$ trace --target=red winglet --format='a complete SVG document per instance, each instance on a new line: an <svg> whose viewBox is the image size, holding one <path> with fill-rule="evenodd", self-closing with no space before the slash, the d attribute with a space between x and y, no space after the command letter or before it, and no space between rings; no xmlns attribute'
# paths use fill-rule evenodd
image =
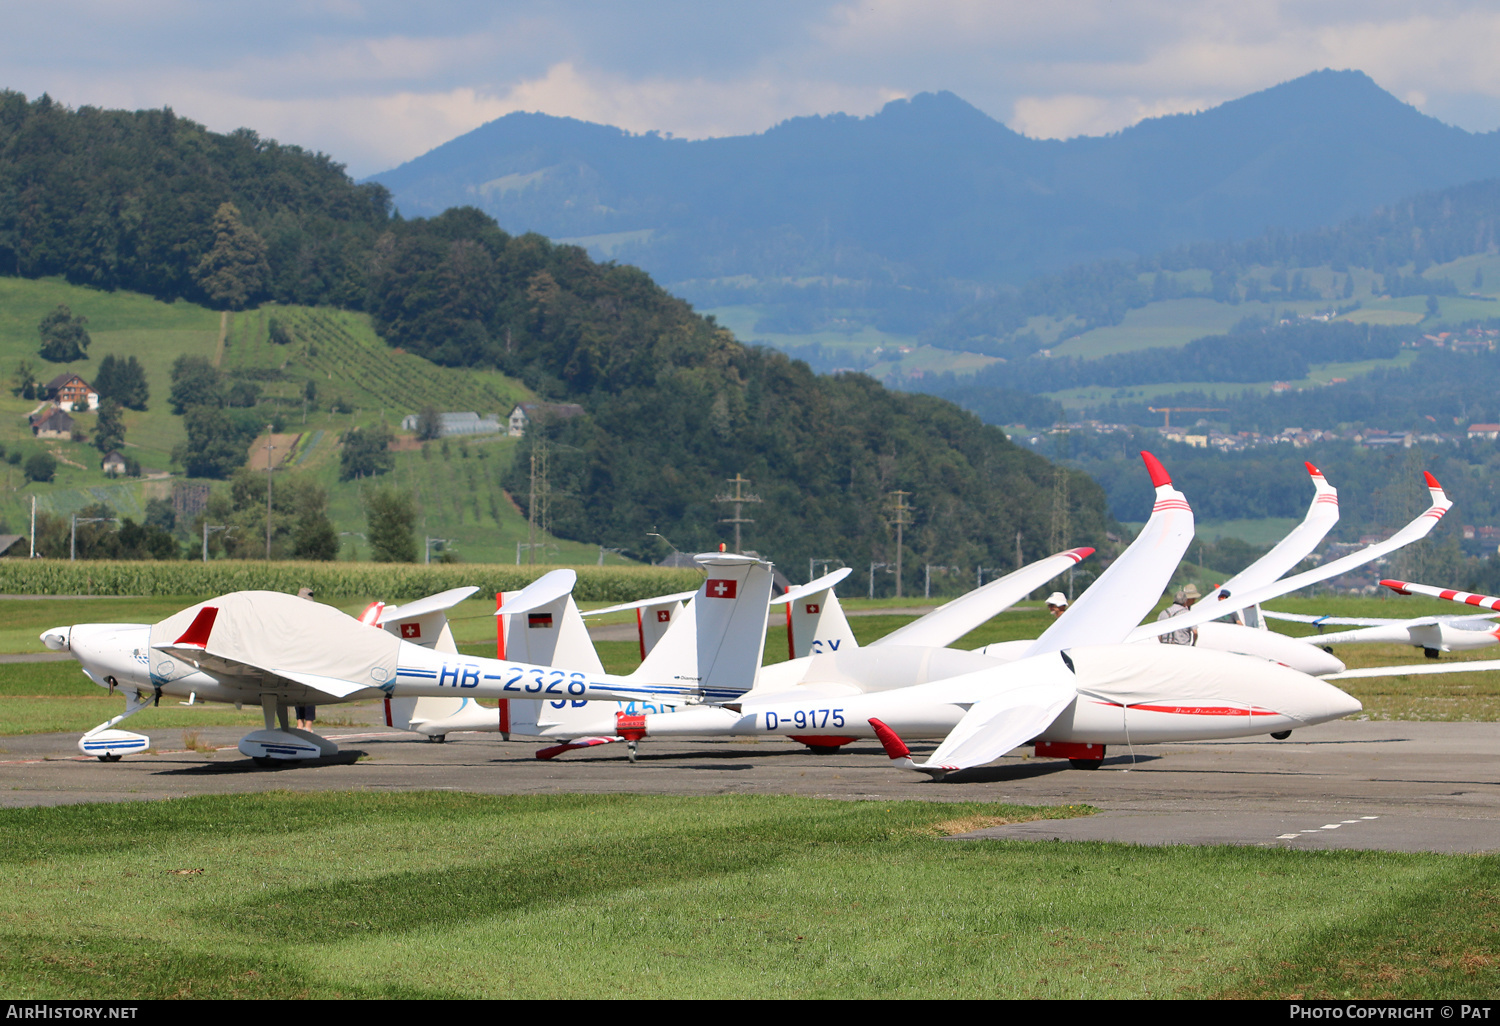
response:
<svg viewBox="0 0 1500 1026"><path fill-rule="evenodd" d="M1387 587L1400 594L1410 596L1411 592L1407 590L1406 582L1394 580L1381 580L1379 585Z"/></svg>
<svg viewBox="0 0 1500 1026"><path fill-rule="evenodd" d="M1171 486L1170 476L1156 457L1147 451L1141 451L1141 456L1148 470L1153 487Z"/></svg>
<svg viewBox="0 0 1500 1026"><path fill-rule="evenodd" d="M1427 485L1431 489L1442 490L1442 487L1435 477L1430 472L1424 471L1424 475Z"/></svg>
<svg viewBox="0 0 1500 1026"><path fill-rule="evenodd" d="M377 600L371 602L360 615L358 618L359 622L368 625L377 625L381 614L385 608L385 604L381 601Z"/></svg>
<svg viewBox="0 0 1500 1026"><path fill-rule="evenodd" d="M205 647L215 622L218 611L217 607L203 606L186 631L173 644L177 646L192 647L201 649Z"/></svg>
<svg viewBox="0 0 1500 1026"><path fill-rule="evenodd" d="M1310 475L1315 476L1322 476L1318 468L1306 460L1304 464Z"/></svg>
<svg viewBox="0 0 1500 1026"><path fill-rule="evenodd" d="M1069 556L1076 562L1080 562L1094 553L1095 549L1088 547L1079 547L1063 553Z"/></svg>
<svg viewBox="0 0 1500 1026"><path fill-rule="evenodd" d="M888 757L893 760L910 759L910 751L894 730L879 720L873 718L868 721L882 744Z"/></svg>

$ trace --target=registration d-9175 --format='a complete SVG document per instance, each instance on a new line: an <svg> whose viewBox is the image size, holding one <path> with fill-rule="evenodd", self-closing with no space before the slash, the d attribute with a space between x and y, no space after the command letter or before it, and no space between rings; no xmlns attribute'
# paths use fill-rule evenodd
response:
<svg viewBox="0 0 1500 1026"><path fill-rule="evenodd" d="M774 731L794 728L799 730L812 729L822 729L830 726L842 728L845 724L843 708L800 710L790 714L768 711L763 714L766 731Z"/></svg>

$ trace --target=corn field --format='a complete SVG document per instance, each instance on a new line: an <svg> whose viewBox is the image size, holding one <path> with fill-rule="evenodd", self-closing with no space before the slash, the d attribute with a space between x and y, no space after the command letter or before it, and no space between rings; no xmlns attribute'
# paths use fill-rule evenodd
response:
<svg viewBox="0 0 1500 1026"><path fill-rule="evenodd" d="M181 596L205 597L243 590L264 590L294 593L301 587L311 587L320 599L377 599L400 602L463 586L478 585L478 597L493 597L497 591L516 591L555 567L482 564L404 564L218 560L209 562L91 561L0 559L0 593L42 595ZM581 602L624 602L696 588L703 578L695 570L652 567L575 567L579 579L573 595Z"/></svg>

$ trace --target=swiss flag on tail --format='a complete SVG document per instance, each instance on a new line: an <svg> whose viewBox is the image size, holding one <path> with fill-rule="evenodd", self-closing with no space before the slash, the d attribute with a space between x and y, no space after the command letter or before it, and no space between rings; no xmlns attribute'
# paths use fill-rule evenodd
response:
<svg viewBox="0 0 1500 1026"><path fill-rule="evenodd" d="M709 579L706 583L706 593L709 598L736 599L737 587L737 581L733 579Z"/></svg>
<svg viewBox="0 0 1500 1026"><path fill-rule="evenodd" d="M416 623L406 623L401 625L401 637L405 639L419 639L421 636L420 624Z"/></svg>
<svg viewBox="0 0 1500 1026"><path fill-rule="evenodd" d="M656 616L657 622L662 623L670 622L670 610L658 610Z"/></svg>

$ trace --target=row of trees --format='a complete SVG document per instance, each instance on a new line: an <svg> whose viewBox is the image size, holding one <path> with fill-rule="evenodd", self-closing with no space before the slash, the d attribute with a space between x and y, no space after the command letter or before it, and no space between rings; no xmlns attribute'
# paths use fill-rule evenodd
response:
<svg viewBox="0 0 1500 1026"><path fill-rule="evenodd" d="M204 524L212 525L207 547L211 556L241 559L265 558L267 530L266 481L262 475L243 469L232 477L229 488L212 493L207 510L191 524L178 524L170 500L150 499L142 522L120 517L108 504L96 503L79 510L76 531L76 557L80 559L201 559ZM270 514L271 558L334 561L340 552L340 536L328 514L328 493L308 477L287 474L275 479ZM367 533L372 559L389 562L416 562L418 549L415 533L417 510L411 494L388 488L375 490L366 496ZM39 511L37 518L37 553L48 558L68 558L75 550L72 518Z"/></svg>

